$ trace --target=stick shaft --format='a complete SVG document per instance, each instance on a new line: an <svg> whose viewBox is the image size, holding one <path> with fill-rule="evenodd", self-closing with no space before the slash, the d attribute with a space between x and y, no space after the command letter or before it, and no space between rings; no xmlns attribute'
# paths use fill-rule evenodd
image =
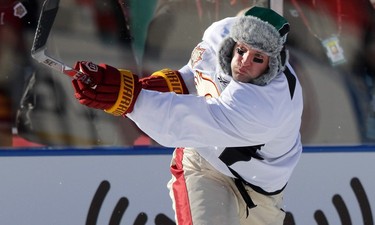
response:
<svg viewBox="0 0 375 225"><path fill-rule="evenodd" d="M94 86L93 82L92 81L89 76L68 66L65 64L47 55L46 55L44 50L38 52L36 52L33 57L39 62L53 69L71 77L71 78L82 81L90 86Z"/></svg>
<svg viewBox="0 0 375 225"><path fill-rule="evenodd" d="M68 66L61 62L46 54L46 46L48 38L58 11L59 0L45 0L43 4L36 31L33 44L31 51L31 56L40 63L71 77L71 78L79 80L91 86L95 85L92 81L89 76Z"/></svg>

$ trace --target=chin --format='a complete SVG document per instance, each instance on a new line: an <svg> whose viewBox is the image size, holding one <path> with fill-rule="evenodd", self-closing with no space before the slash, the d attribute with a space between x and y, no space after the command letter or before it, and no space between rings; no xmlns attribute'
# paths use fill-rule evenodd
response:
<svg viewBox="0 0 375 225"><path fill-rule="evenodd" d="M244 83L249 83L252 79L244 75L240 74L235 74L234 76L233 74L233 79L236 81Z"/></svg>

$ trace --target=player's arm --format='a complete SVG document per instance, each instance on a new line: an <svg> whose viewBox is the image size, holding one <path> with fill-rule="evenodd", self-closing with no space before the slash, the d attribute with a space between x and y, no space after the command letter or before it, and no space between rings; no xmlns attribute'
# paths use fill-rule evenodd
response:
<svg viewBox="0 0 375 225"><path fill-rule="evenodd" d="M242 84L231 82L219 98L207 99L201 96L187 95L177 95L172 92L164 93L143 89L142 84L135 75L128 71L120 70L105 64L96 65L89 62L77 62L75 69L89 76L96 85L92 87L79 80L72 80L76 98L82 104L92 108L101 109L116 116L125 115L134 121L145 132L161 144L167 146L190 146L215 145L221 146L238 145L248 145L251 138L257 140L269 136L266 129L254 120L253 116L260 117L266 122L272 117L267 114L243 99L252 99L253 90L245 87L250 84Z"/></svg>
<svg viewBox="0 0 375 225"><path fill-rule="evenodd" d="M94 85L89 85L81 80L72 80L73 87L75 91L75 98L82 104L92 108L101 109L108 113L118 116L124 115L131 112L141 89L145 89L162 92L173 92L177 94L188 94L188 91L179 72L171 69L165 69L154 72L151 76L141 79L140 79L130 71L126 70L120 70L109 65L103 64L96 65L96 64L89 62L82 61L76 63L74 69L79 72L88 76Z"/></svg>
<svg viewBox="0 0 375 225"><path fill-rule="evenodd" d="M201 147L204 146L242 146L255 145L261 143L265 143L275 130L271 129L276 126L276 122L270 120L271 116L268 111L265 111L265 107L255 107L258 103L250 101L259 94L250 88L250 84L240 83L232 81L218 98L211 98L207 99L203 96L185 95L173 95L170 93L164 93L160 94L143 89L140 94L133 111L126 116L134 121L140 129L146 133L161 145L170 147L179 146ZM262 93L268 91L263 88ZM269 104L262 101L261 104ZM274 99L264 99L272 101Z"/></svg>

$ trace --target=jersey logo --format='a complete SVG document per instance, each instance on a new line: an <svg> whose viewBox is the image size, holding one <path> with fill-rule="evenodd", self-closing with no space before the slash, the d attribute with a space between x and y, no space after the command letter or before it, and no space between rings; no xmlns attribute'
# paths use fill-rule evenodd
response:
<svg viewBox="0 0 375 225"><path fill-rule="evenodd" d="M218 80L223 88L223 89L228 85L230 81L226 79L220 74L219 74L217 78L218 78Z"/></svg>
<svg viewBox="0 0 375 225"><path fill-rule="evenodd" d="M198 71L195 71L194 77L195 85L197 90L197 94L200 96L205 96L206 98L217 97L220 95L219 91L216 85L212 80L211 78Z"/></svg>
<svg viewBox="0 0 375 225"><path fill-rule="evenodd" d="M190 63L192 68L194 68L197 63L203 59L202 56L206 49L201 47L202 46L199 46L195 47L191 55Z"/></svg>
<svg viewBox="0 0 375 225"><path fill-rule="evenodd" d="M13 12L14 16L21 18L23 17L27 14L27 10L22 3L18 2L20 3L18 3L13 7L14 13Z"/></svg>

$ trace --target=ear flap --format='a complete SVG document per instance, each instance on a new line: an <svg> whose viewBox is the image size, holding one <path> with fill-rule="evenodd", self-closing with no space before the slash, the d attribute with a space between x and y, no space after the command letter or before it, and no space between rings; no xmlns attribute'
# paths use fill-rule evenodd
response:
<svg viewBox="0 0 375 225"><path fill-rule="evenodd" d="M233 49L235 45L236 42L230 37L228 37L224 39L222 43L218 53L219 63L221 68L224 73L230 76L232 75L231 70L231 62L233 54Z"/></svg>

